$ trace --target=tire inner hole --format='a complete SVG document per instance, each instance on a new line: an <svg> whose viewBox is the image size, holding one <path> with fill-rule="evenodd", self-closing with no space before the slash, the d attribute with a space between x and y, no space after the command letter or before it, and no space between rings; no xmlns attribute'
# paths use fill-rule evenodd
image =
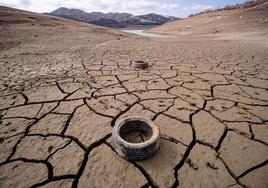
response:
<svg viewBox="0 0 268 188"><path fill-rule="evenodd" d="M142 121L134 120L136 121L128 121L124 123L121 127L119 131L119 134L123 140L124 140L131 143L140 143L144 142L148 140L152 137L153 132L152 129L146 122Z"/></svg>

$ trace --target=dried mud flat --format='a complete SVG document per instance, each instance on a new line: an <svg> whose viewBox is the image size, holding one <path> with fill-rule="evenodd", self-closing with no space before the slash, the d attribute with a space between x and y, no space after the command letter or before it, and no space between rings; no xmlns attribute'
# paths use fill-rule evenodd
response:
<svg viewBox="0 0 268 188"><path fill-rule="evenodd" d="M1 8L0 21L0 75L0 187L217 187L268 187L268 181L268 50L266 45L252 40L241 40L217 39L206 37L181 37L169 39L153 39L124 34L117 31L40 15ZM128 162L118 156L111 144L111 130L117 120L123 117L139 115L152 119L161 131L160 149L155 156L147 160L138 162ZM135 69L129 63L133 60L144 60L154 64L151 68L143 70Z"/></svg>

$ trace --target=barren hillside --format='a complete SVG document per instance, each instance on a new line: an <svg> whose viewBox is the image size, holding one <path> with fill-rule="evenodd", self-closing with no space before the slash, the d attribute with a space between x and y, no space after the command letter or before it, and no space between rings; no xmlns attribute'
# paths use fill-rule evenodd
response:
<svg viewBox="0 0 268 188"><path fill-rule="evenodd" d="M229 10L227 9L223 9L218 11L214 11L198 15L181 20L173 22L151 29L150 32L154 32L167 34L180 35L191 35L196 36L200 35L213 37L217 37L225 35L224 37L235 38L247 36L248 37L257 38L261 40L264 39L267 44L268 32L268 2L261 0L257 5L253 4L249 6L240 6Z"/></svg>
<svg viewBox="0 0 268 188"><path fill-rule="evenodd" d="M95 43L99 43L110 40L116 40L122 37L126 37L128 36L115 30L111 30L106 28L93 25L85 23L51 16L13 9L5 7L0 7L0 20L1 38L0 45L2 49L13 47L20 44L23 46L30 42L38 42L42 44L42 48L46 48L50 44L51 44L50 40L56 40L52 36L56 37L58 42L58 47L62 49L66 47L66 43L70 44L75 44L74 41L75 41L81 45L95 45ZM68 38L68 40L64 39Z"/></svg>

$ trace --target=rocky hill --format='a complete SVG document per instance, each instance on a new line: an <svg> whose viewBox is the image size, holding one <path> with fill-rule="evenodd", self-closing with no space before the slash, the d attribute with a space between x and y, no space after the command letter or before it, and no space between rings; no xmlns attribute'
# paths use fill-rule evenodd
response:
<svg viewBox="0 0 268 188"><path fill-rule="evenodd" d="M47 14L60 17L71 19L102 26L111 27L126 27L130 25L160 25L176 20L180 19L179 18L173 17L167 17L160 15L151 13L151 14L142 15L136 16L131 14L125 13L107 13L107 14L99 12L94 12L88 13L83 11L79 9L70 9L63 7L61 7L49 13L45 13Z"/></svg>

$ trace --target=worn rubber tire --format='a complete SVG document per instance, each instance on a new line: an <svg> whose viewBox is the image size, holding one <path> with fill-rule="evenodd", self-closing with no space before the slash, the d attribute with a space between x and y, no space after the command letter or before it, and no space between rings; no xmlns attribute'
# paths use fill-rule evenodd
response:
<svg viewBox="0 0 268 188"><path fill-rule="evenodd" d="M149 66L148 62L142 61L134 61L133 63L133 67L136 68L148 68Z"/></svg>
<svg viewBox="0 0 268 188"><path fill-rule="evenodd" d="M160 136L160 132L157 126L150 120L140 117L135 117L137 116L133 117L124 118L116 122L115 126L113 128L112 134L112 138L113 146L118 154L127 160L132 161L137 161L146 159L154 155L158 149L159 148ZM128 121L141 121L145 123L150 127L152 131L152 135L151 136L147 141L139 143L131 143L124 140L120 135L120 131L123 125L125 126ZM139 130L143 130L141 126Z"/></svg>

